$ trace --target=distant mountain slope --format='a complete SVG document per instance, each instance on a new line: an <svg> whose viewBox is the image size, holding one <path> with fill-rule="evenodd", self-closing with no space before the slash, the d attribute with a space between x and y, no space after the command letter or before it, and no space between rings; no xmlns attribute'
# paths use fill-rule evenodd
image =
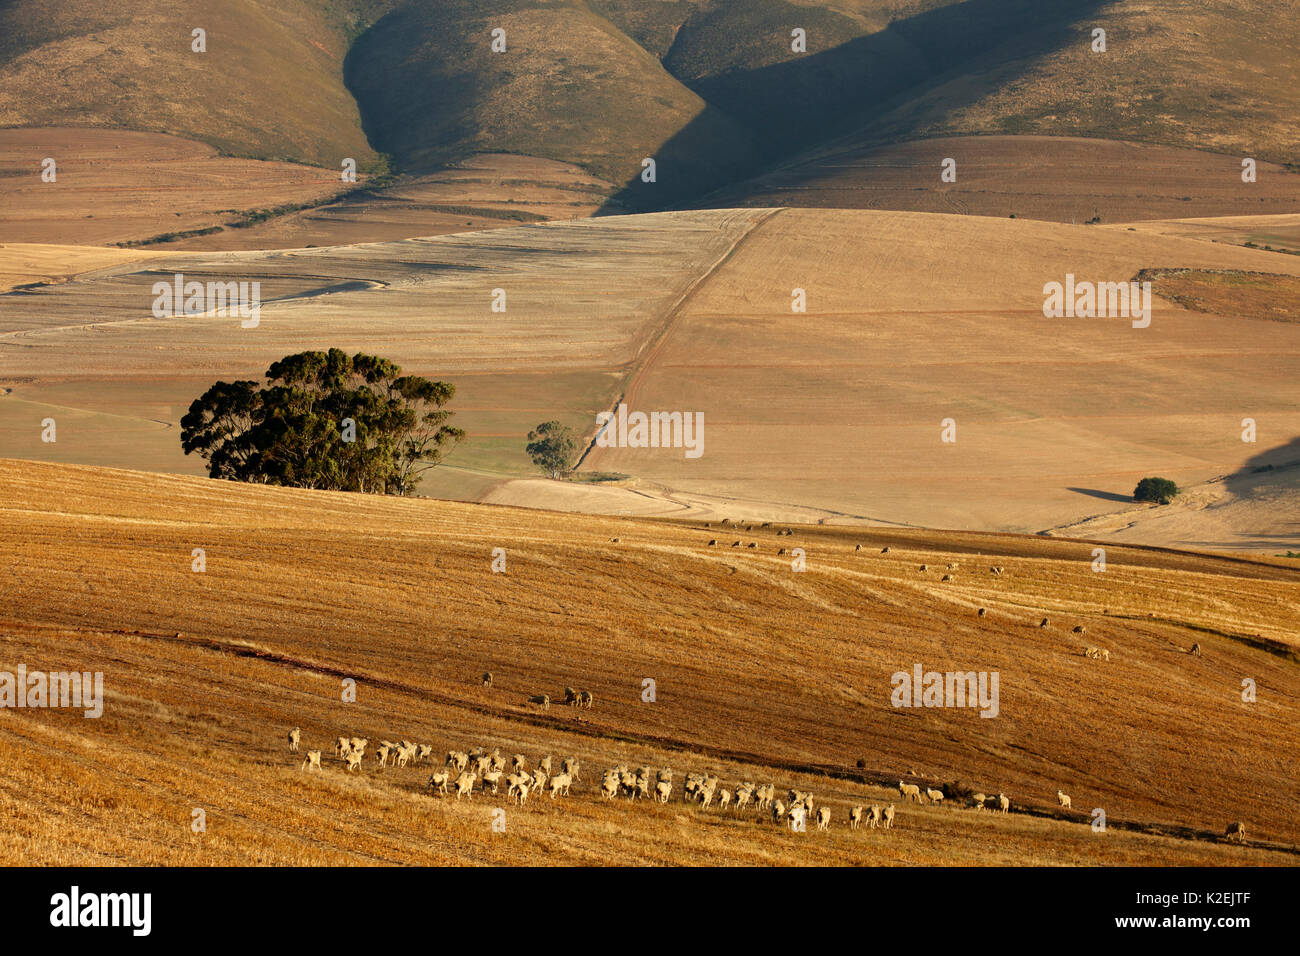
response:
<svg viewBox="0 0 1300 956"><path fill-rule="evenodd" d="M348 56L346 76L366 119L366 129L377 149L393 154L404 169L425 170L474 152L515 152L580 164L600 177L619 183L640 179L643 158L653 157L658 165L654 187L629 193L625 205L664 206L723 183L751 167L752 149L747 131L684 87L656 59L579 0L446 0L435 5L409 1L382 19L359 39ZM506 52L492 52L492 30L505 30Z"/></svg>
<svg viewBox="0 0 1300 956"><path fill-rule="evenodd" d="M0 126L74 126L113 127L162 132L204 141L230 154L262 159L288 159L336 168L348 156L364 167L376 159L362 132L357 106L343 84L341 65L349 43L342 8L315 0L277 0L273 5L244 0L192 0L183 5L157 0L133 0L131 4L113 5L83 0L11 0L0 7ZM206 53L193 52L191 34L197 27L206 31Z"/></svg>

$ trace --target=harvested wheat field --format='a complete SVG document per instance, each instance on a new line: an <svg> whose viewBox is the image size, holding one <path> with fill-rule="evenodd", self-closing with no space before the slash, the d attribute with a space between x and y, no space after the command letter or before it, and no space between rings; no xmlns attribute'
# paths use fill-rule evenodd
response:
<svg viewBox="0 0 1300 956"><path fill-rule="evenodd" d="M1300 499L1284 488L1263 516L1253 505L1227 521L1218 510L1254 487L1235 476L1295 463L1300 414L1292 387L1300 324L1267 320L1270 297L1300 274L1296 256L1128 228L864 210L738 209L604 217L392 242L266 252L196 252L110 266L61 284L0 296L0 441L11 456L195 474L202 463L182 455L176 427L188 404L217 379L259 378L271 362L293 351L330 346L384 354L412 372L455 383L457 421L470 435L449 460L462 477L437 474L423 490L428 495L578 511L725 515L730 502L770 518L1038 532L1123 512L1130 539L1167 546L1245 550L1300 547ZM673 449L592 448L580 473L632 476L600 487L539 482L523 450L529 428L555 418L591 439L596 415L621 399L633 409L702 413L705 452L694 460ZM1179 301L1179 288L1156 281L1148 328L1133 328L1128 318L1044 318L1043 286L1071 275L1093 282L1126 282L1151 269L1164 275L1183 269L1266 274L1270 280L1231 290L1208 312ZM179 272L194 280L260 280L263 311L255 330L225 316L152 317L152 285ZM1131 503L1137 480L1160 473L1191 489L1218 482L1232 494L1179 524L1148 521L1167 513ZM60 443L42 443L39 423L48 416L60 421ZM1241 441L1246 417L1257 422L1256 442ZM806 293L806 313L792 311L794 289ZM945 420L954 422L956 442L942 441Z"/></svg>
<svg viewBox="0 0 1300 956"><path fill-rule="evenodd" d="M1285 563L1112 546L1105 572L1093 572L1092 544L1008 535L791 527L586 517L467 504L277 489L176 476L0 460L0 668L102 670L104 716L6 709L0 722L4 863L848 863L1295 864L1300 832L1292 809L1300 702L1297 571ZM459 800L423 789L447 751L476 747L581 761L569 795L510 804L503 790ZM738 780L811 791L831 812L830 830L795 833L756 811L682 804L680 783L688 771L712 771L728 789ZM1001 700L993 719L968 708L892 708L891 674L928 669L999 671ZM600 797L601 772L617 763L675 770L670 802ZM1006 793L1011 814L902 801L898 781ZM381 768L374 755L382 739L430 744L434 760ZM894 829L847 828L849 807L895 804ZM370 740L361 768L349 773L331 748L338 734ZM561 703L566 684L594 694L593 707L575 710ZM1221 837L1228 820L1247 821L1249 845L1229 845ZM796 572L779 547L806 549L807 571ZM307 749L323 751L320 771L300 769ZM195 807L206 812L206 834L189 829ZM300 726L303 752L291 753L285 735ZM341 702L343 679L356 680L356 702ZM1073 812L1055 807L1058 787L1073 796ZM1257 701L1242 702L1242 679L1256 682ZM549 710L528 707L526 696L551 695ZM1106 832L1089 827L1095 807L1106 812ZM505 572L492 572L493 548L505 549ZM1085 644L1107 649L1109 661L1084 656ZM505 809L505 832L493 832L493 809ZM192 571L193 549L204 548L206 570Z"/></svg>

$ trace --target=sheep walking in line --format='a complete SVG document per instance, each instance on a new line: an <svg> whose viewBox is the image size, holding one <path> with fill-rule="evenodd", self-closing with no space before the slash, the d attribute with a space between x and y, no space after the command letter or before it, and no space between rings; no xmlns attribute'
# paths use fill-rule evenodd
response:
<svg viewBox="0 0 1300 956"><path fill-rule="evenodd" d="M287 736L289 745L289 750L296 753L299 749L300 737L300 727L294 727L289 731Z"/></svg>
<svg viewBox="0 0 1300 956"><path fill-rule="evenodd" d="M944 795L943 791L930 788L926 788L926 796L931 802L936 803L942 802Z"/></svg>
<svg viewBox="0 0 1300 956"><path fill-rule="evenodd" d="M891 829L893 825L895 817L895 806L892 804L883 809L883 825L885 829Z"/></svg>
<svg viewBox="0 0 1300 956"><path fill-rule="evenodd" d="M507 795L521 806L525 804L528 793L532 786L532 779L527 773L519 772L514 772L507 777Z"/></svg>
<svg viewBox="0 0 1300 956"><path fill-rule="evenodd" d="M831 817L831 812L827 807L823 806L817 810L816 819L818 829L823 831L828 829Z"/></svg>
<svg viewBox="0 0 1300 956"><path fill-rule="evenodd" d="M728 809L732 801L733 796L732 791L724 788L719 790L718 795L718 799L719 809L724 810Z"/></svg>
<svg viewBox="0 0 1300 956"><path fill-rule="evenodd" d="M317 750L308 750L300 770L309 770L313 768L319 771L322 769L320 761L321 751Z"/></svg>
<svg viewBox="0 0 1300 956"><path fill-rule="evenodd" d="M1058 789L1057 794L1058 803L1061 808L1072 809L1071 798Z"/></svg>
<svg viewBox="0 0 1300 956"><path fill-rule="evenodd" d="M1243 846L1247 841L1245 824L1240 821L1234 821L1229 824L1225 831L1225 837L1238 840Z"/></svg>
<svg viewBox="0 0 1300 956"><path fill-rule="evenodd" d="M361 768L362 758L360 753L351 751L344 757L347 771L355 771Z"/></svg>
<svg viewBox="0 0 1300 956"><path fill-rule="evenodd" d="M850 828L856 830L862 822L864 813L862 805L851 808L849 815L849 820Z"/></svg>
<svg viewBox="0 0 1300 956"><path fill-rule="evenodd" d="M606 772L602 779L601 788L601 796L607 800L611 800L618 795L620 784L619 774L614 769Z"/></svg>
<svg viewBox="0 0 1300 956"><path fill-rule="evenodd" d="M426 788L430 790L437 789L442 795L446 796L448 786L451 781L450 772L444 769L432 773L427 781Z"/></svg>
<svg viewBox="0 0 1300 956"><path fill-rule="evenodd" d="M660 804L664 804L668 803L671 793L672 785L671 781L665 780L661 780L655 784L655 798Z"/></svg>
<svg viewBox="0 0 1300 956"><path fill-rule="evenodd" d="M978 610L978 617L982 618L987 615L987 609L981 607Z"/></svg>
<svg viewBox="0 0 1300 956"><path fill-rule="evenodd" d="M386 766L387 764L390 753L390 748L382 744L376 749L376 756L379 766Z"/></svg>

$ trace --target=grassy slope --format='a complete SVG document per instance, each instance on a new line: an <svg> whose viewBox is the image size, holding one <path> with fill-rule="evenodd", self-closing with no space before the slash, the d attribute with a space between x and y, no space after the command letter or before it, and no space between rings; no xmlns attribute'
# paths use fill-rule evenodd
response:
<svg viewBox="0 0 1300 956"><path fill-rule="evenodd" d="M707 548L718 527L593 518L444 503L301 492L115 471L0 460L0 619L7 667L103 669L109 698L104 718L88 722L65 712L12 712L0 728L0 749L15 771L0 793L11 826L0 848L4 861L291 862L812 862L1287 863L1294 857L1212 845L1228 819L1246 819L1255 840L1294 845L1300 834L1284 800L1295 753L1296 663L1230 636L1261 633L1294 642L1296 572L1276 564L1112 548L1106 575L1092 573L1089 545L1022 537L798 528L787 539L755 526L756 551ZM582 758L583 780L570 800L508 811L508 836L493 842L489 814L505 797L458 804L419 797L424 772L377 769L345 778L335 761L320 775L302 776L282 737L296 723L312 748L340 733L411 737L441 749L478 744ZM835 813L832 833L800 841L746 815L602 803L593 792L598 768L620 760L676 767L812 788ZM1009 794L1021 812L1004 818L939 807L904 808L894 834L849 833L843 826L848 805L891 800L884 788L912 770L929 783L954 780ZM1002 712L988 721L967 710L900 711L889 707L890 673L919 661L930 669L998 669ZM583 713L526 711L522 696L567 684L592 689L598 706ZM1113 829L1103 838L1082 825L1091 807L1105 807ZM808 549L808 572L795 576L777 544ZM1074 795L1073 824L1050 807L1058 785ZM1243 673L1258 679L1259 703L1243 706L1236 691ZM187 825L193 806L208 809L210 833L194 838ZM339 679L358 678L358 702L339 703ZM955 583L916 567L958 562ZM1111 649L1109 664L1082 657L1084 641ZM507 548L507 574L488 571L492 547ZM207 572L190 572L191 548L206 548ZM1153 838L1119 828L1125 822L1183 838ZM657 702L640 701L645 676L657 679ZM483 669L497 675L491 692L476 686ZM1204 658L1184 653L1197 640Z"/></svg>
<svg viewBox="0 0 1300 956"><path fill-rule="evenodd" d="M232 154L264 159L288 159L337 168L344 157L353 157L364 167L376 158L363 133L356 104L342 83L342 62L347 50L348 29L332 5L314 0L292 0L267 5L246 0L202 0L182 6L155 0L114 7L85 0L63 0L55 5L21 0L0 7L0 125L125 127L199 139ZM207 53L191 52L191 31L198 26L207 31Z"/></svg>

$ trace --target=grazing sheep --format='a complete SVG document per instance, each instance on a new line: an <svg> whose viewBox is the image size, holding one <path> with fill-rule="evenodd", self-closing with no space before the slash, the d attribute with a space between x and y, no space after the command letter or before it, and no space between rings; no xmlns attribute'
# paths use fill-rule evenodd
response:
<svg viewBox="0 0 1300 956"><path fill-rule="evenodd" d="M545 710L549 710L550 702L549 695L544 694L527 697L526 704L534 704Z"/></svg>
<svg viewBox="0 0 1300 956"><path fill-rule="evenodd" d="M1039 625L1040 628L1045 628L1049 627L1049 619L1045 617L1042 620Z"/></svg>
<svg viewBox="0 0 1300 956"><path fill-rule="evenodd" d="M921 564L919 568L920 572L924 572L928 570L928 565L926 564Z"/></svg>
<svg viewBox="0 0 1300 956"><path fill-rule="evenodd" d="M1246 828L1244 823L1240 821L1234 821L1229 824L1225 831L1225 837L1237 839L1243 846L1246 842Z"/></svg>
<svg viewBox="0 0 1300 956"><path fill-rule="evenodd" d="M756 542L751 542L747 547L747 548L752 549L756 548Z"/></svg>
<svg viewBox="0 0 1300 956"><path fill-rule="evenodd" d="M861 544L857 544L856 546L855 544L855 552L861 551L862 550L862 546Z"/></svg>
<svg viewBox="0 0 1300 956"><path fill-rule="evenodd" d="M345 757L347 771L353 772L361 768L362 756L359 752L350 751Z"/></svg>
<svg viewBox="0 0 1300 956"><path fill-rule="evenodd" d="M472 800L472 792L476 777L475 773L471 771L462 771L456 779L454 784L456 791L456 796L457 802L463 794Z"/></svg>
<svg viewBox="0 0 1300 956"><path fill-rule="evenodd" d="M1004 814L1009 812L1010 804L1010 800L1005 794L999 793L997 798L998 804L998 809Z"/></svg>
<svg viewBox="0 0 1300 956"><path fill-rule="evenodd" d="M959 568L958 563L948 563L946 566L948 570L955 570Z"/></svg>
<svg viewBox="0 0 1300 956"><path fill-rule="evenodd" d="M591 692L584 690L579 693L580 701L580 705L585 709L590 709L594 702L594 698Z"/></svg>
<svg viewBox="0 0 1300 956"><path fill-rule="evenodd" d="M713 547L717 545L717 539L709 539L711 540L707 543L709 547Z"/></svg>
<svg viewBox="0 0 1300 956"><path fill-rule="evenodd" d="M949 574L944 574L941 579L941 582L946 582L954 580L953 575Z"/></svg>
<svg viewBox="0 0 1300 956"><path fill-rule="evenodd" d="M322 769L320 763L321 751L317 750L308 750L300 770L307 770L314 768L318 771Z"/></svg>
<svg viewBox="0 0 1300 956"><path fill-rule="evenodd" d="M907 800L914 800L919 803L921 802L921 796L919 786L912 784L905 784L899 780L898 787L902 796Z"/></svg>
<svg viewBox="0 0 1300 956"><path fill-rule="evenodd" d="M857 829L863 820L863 806L856 806L850 810L849 817L850 829Z"/></svg>
<svg viewBox="0 0 1300 956"><path fill-rule="evenodd" d="M786 549L781 547L778 551L778 556L785 555L786 553Z"/></svg>
<svg viewBox="0 0 1300 956"><path fill-rule="evenodd" d="M558 795L568 796L571 783L573 778L567 773L561 773L550 779L549 783L550 795L552 801Z"/></svg>
<svg viewBox="0 0 1300 956"><path fill-rule="evenodd" d="M334 750L336 754L341 757L345 757L351 751L351 742L349 738L344 736L339 736L336 740Z"/></svg>
<svg viewBox="0 0 1300 956"><path fill-rule="evenodd" d="M532 785L532 779L527 773L511 773L507 778L507 796L522 806L526 800L527 794Z"/></svg>
<svg viewBox="0 0 1300 956"><path fill-rule="evenodd" d="M737 540L733 542L732 546L733 548L738 547L741 545L741 541Z"/></svg>
<svg viewBox="0 0 1300 956"><path fill-rule="evenodd" d="M926 796L931 802L938 803L944 799L944 791L928 788L926 790Z"/></svg>
<svg viewBox="0 0 1300 956"><path fill-rule="evenodd" d="M1100 649L1100 657L1109 663L1110 657L1108 649Z"/></svg>
<svg viewBox="0 0 1300 956"><path fill-rule="evenodd" d="M990 568L990 572L994 575L1001 575L1004 569L1000 566L994 566Z"/></svg>
<svg viewBox="0 0 1300 956"><path fill-rule="evenodd" d="M487 687L491 687L493 683L493 674L490 672L485 672L481 677L482 686Z"/></svg>
<svg viewBox="0 0 1300 956"><path fill-rule="evenodd" d="M1072 628L1072 633L1080 634L1085 633L1086 628L1082 625L1077 625Z"/></svg>
<svg viewBox="0 0 1300 956"><path fill-rule="evenodd" d="M817 826L818 830L827 830L831 819L831 811L824 806L817 810L816 816Z"/></svg>
<svg viewBox="0 0 1300 956"><path fill-rule="evenodd" d="M883 548L882 548L881 552L882 554L889 553L891 549L887 546Z"/></svg>
<svg viewBox="0 0 1300 956"><path fill-rule="evenodd" d="M602 779L601 790L601 796L609 801L616 797L620 788L620 777L617 771L611 770L605 773Z"/></svg>
<svg viewBox="0 0 1300 956"><path fill-rule="evenodd" d="M982 618L987 615L987 610L984 608L978 608L978 616Z"/></svg>
<svg viewBox="0 0 1300 956"><path fill-rule="evenodd" d="M620 539L618 537L614 537L610 539L611 543L619 543Z"/></svg>
<svg viewBox="0 0 1300 956"><path fill-rule="evenodd" d="M895 817L895 806L892 804L883 809L883 824L885 829L889 829L892 828Z"/></svg>
<svg viewBox="0 0 1300 956"><path fill-rule="evenodd" d="M450 782L450 773L446 769L432 773L427 782L426 788L430 790L437 788L442 795L446 795L448 785Z"/></svg>
<svg viewBox="0 0 1300 956"><path fill-rule="evenodd" d="M970 798L970 806L977 810L982 810L985 808L987 797L984 793L973 793Z"/></svg>
<svg viewBox="0 0 1300 956"><path fill-rule="evenodd" d="M1190 649L1189 653L1197 656L1202 656L1201 647L1199 643L1194 643Z"/></svg>
<svg viewBox="0 0 1300 956"><path fill-rule="evenodd" d="M1057 797L1060 807L1067 809L1072 809L1071 798L1058 789L1057 793Z"/></svg>
<svg viewBox="0 0 1300 956"><path fill-rule="evenodd" d="M289 744L289 748L291 752L296 752L299 750L300 734L300 727L295 727L289 731L287 736Z"/></svg>

